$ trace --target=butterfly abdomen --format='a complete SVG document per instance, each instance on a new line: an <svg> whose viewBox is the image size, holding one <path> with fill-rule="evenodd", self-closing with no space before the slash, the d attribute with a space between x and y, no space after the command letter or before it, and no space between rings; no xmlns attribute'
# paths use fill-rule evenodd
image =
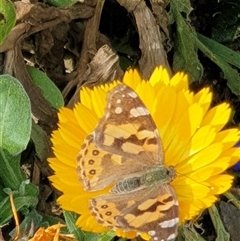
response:
<svg viewBox="0 0 240 241"><path fill-rule="evenodd" d="M175 178L175 172L173 168L172 167L168 168L164 166L160 165L154 167L152 167L144 172L142 173L136 173L136 175L135 176L131 175L123 178L125 179L119 182L112 188L110 192L113 193L121 194L133 192L146 188L150 186L159 185L161 185L165 183L168 183Z"/></svg>
<svg viewBox="0 0 240 241"><path fill-rule="evenodd" d="M111 190L110 192L112 193L116 193L120 194L123 193L127 193L132 192L137 190L142 189L141 184L141 177L132 177L125 180L121 181L114 186Z"/></svg>

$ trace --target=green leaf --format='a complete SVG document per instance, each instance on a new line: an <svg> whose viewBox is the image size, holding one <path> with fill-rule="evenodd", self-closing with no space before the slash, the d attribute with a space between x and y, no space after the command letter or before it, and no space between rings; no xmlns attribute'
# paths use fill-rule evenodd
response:
<svg viewBox="0 0 240 241"><path fill-rule="evenodd" d="M43 227L48 227L58 223L65 224L63 220L57 217L52 216L43 214L41 214L42 219L41 220L40 225L39 223L38 227L42 226Z"/></svg>
<svg viewBox="0 0 240 241"><path fill-rule="evenodd" d="M49 137L46 133L41 127L34 123L34 120L32 123L32 127L31 138L34 143L35 148L37 156L38 156L41 161L45 161L50 155L51 151L51 144L49 138Z"/></svg>
<svg viewBox="0 0 240 241"><path fill-rule="evenodd" d="M222 222L219 214L217 209L215 205L212 205L209 209L208 207L208 211L212 220L217 236L218 237L214 240L217 241L222 241L222 240L226 241L230 241L230 236L228 232L226 231L224 226Z"/></svg>
<svg viewBox="0 0 240 241"><path fill-rule="evenodd" d="M2 200L7 196L5 192L3 190L5 186L4 185L2 178L0 178L0 200Z"/></svg>
<svg viewBox="0 0 240 241"><path fill-rule="evenodd" d="M14 26L16 21L16 14L14 6L12 2L7 0L0 0L0 46L10 31Z"/></svg>
<svg viewBox="0 0 240 241"><path fill-rule="evenodd" d="M24 215L24 218L20 225L20 234L28 237L29 236L28 234L32 232L31 230L33 226L34 230L32 231L36 231L40 226L40 224L42 220L42 216L34 209L27 213L29 214ZM9 233L9 235L13 238L15 236L16 232L16 228ZM22 238L23 239L18 239L18 241L22 240L26 240ZM47 225L46 227L48 227Z"/></svg>
<svg viewBox="0 0 240 241"><path fill-rule="evenodd" d="M96 241L99 236L99 235L94 233L84 232L75 225L76 222L79 216L76 213L67 211L64 210L63 213L69 233L73 233L76 239L76 240L83 241Z"/></svg>
<svg viewBox="0 0 240 241"><path fill-rule="evenodd" d="M30 138L31 126L31 111L30 102L28 97L24 89L17 79L9 75L1 75L0 78L0 141L0 151L4 150L13 156L18 154L25 149Z"/></svg>
<svg viewBox="0 0 240 241"><path fill-rule="evenodd" d="M2 151L0 154L0 167L1 165L0 172L0 178L1 178L3 182L5 187L8 187L13 190L18 190L21 184L25 179L25 177L20 167L20 162L21 154L17 155L18 156L13 156L7 153Z"/></svg>
<svg viewBox="0 0 240 241"><path fill-rule="evenodd" d="M38 201L38 200L37 196L21 196L18 194L14 194L14 204L17 210L26 209L24 208L34 207L37 205ZM7 223L12 217L12 210L11 205L9 199L9 197L7 197L1 201L0 204L0 226L1 226Z"/></svg>
<svg viewBox="0 0 240 241"><path fill-rule="evenodd" d="M43 94L43 95L55 109L58 109L64 105L64 101L61 93L54 83L49 79L47 75L41 71L33 67L29 66L27 66L27 69L34 83L42 90Z"/></svg>
<svg viewBox="0 0 240 241"><path fill-rule="evenodd" d="M98 239L96 240L99 241L109 241L114 240L112 239L116 236L114 231L111 230L111 231L106 232L100 235Z"/></svg>
<svg viewBox="0 0 240 241"><path fill-rule="evenodd" d="M188 224L185 224L181 225L178 229L178 235L177 240L180 241L207 241L201 237L195 230L195 229Z"/></svg>
<svg viewBox="0 0 240 241"><path fill-rule="evenodd" d="M202 66L198 58L196 44L196 39L197 39L195 31L190 28L189 24L187 24L186 19L183 18L178 8L178 1L171 1L171 12L174 19L176 23L177 29L175 38L174 42L175 50L173 58L173 70L176 72L180 71L184 71L188 73L190 77L190 81L200 80L203 70Z"/></svg>
<svg viewBox="0 0 240 241"><path fill-rule="evenodd" d="M75 223L76 223L78 216L76 213L67 211L64 210L63 213L69 233L75 234L74 235L77 240L81 240L81 241L85 240L85 235L83 231L76 227Z"/></svg>
<svg viewBox="0 0 240 241"><path fill-rule="evenodd" d="M80 1L78 0L46 0L46 2L54 6L59 7L63 7L70 6Z"/></svg>
<svg viewBox="0 0 240 241"><path fill-rule="evenodd" d="M198 39L209 49L217 56L223 60L236 67L240 69L240 54L237 52L215 41L200 34L197 34Z"/></svg>
<svg viewBox="0 0 240 241"><path fill-rule="evenodd" d="M210 59L220 67L224 74L224 76L227 80L227 84L228 86L234 94L239 95L240 95L240 76L237 70L233 69L226 61L219 56L219 53L217 53L216 46L212 49L211 47L212 45L212 41L209 41L209 42L206 46L205 43L207 40L206 36L205 38L204 36L204 41L202 42L203 37L199 35L197 35L201 37L197 40L197 47Z"/></svg>
<svg viewBox="0 0 240 241"><path fill-rule="evenodd" d="M186 14L188 21L189 19L188 17L189 15L193 9L191 6L191 4L190 0L170 0L170 4L173 5L174 5L175 10L179 12L179 13L182 12ZM172 13L171 11L170 14Z"/></svg>
<svg viewBox="0 0 240 241"><path fill-rule="evenodd" d="M19 194L22 196L38 196L39 192L38 188L28 180L26 180L22 182L19 188Z"/></svg>
<svg viewBox="0 0 240 241"><path fill-rule="evenodd" d="M62 223L64 222L60 219L56 217L50 216L40 213L37 212L36 209L32 209L30 212L25 215L24 216L24 220L21 222L20 227L20 233L22 234L26 234L27 237L28 235L28 234L32 232L31 229L34 228L34 231L36 231L41 227L47 228L52 225L60 223ZM16 234L15 229L10 232L10 236L12 237ZM61 228L61 232L62 234L62 230Z"/></svg>

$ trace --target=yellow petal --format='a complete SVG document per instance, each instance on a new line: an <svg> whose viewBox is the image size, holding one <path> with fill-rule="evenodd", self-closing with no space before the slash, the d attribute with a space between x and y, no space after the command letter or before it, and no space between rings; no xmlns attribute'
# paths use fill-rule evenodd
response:
<svg viewBox="0 0 240 241"><path fill-rule="evenodd" d="M123 79L123 83L127 85L133 89L136 89L137 86L141 81L142 80L137 70L135 69L130 69L126 72L125 73Z"/></svg>
<svg viewBox="0 0 240 241"><path fill-rule="evenodd" d="M229 119L230 118L231 110L229 106L229 104L225 103L222 104L217 106L209 110L206 114L201 124L202 126L205 125L209 124L213 125L216 129L216 131L219 131L225 126Z"/></svg>
<svg viewBox="0 0 240 241"><path fill-rule="evenodd" d="M91 133L94 129L98 121L98 117L97 117L96 113L95 113L91 111L86 107L79 103L80 104L76 104L74 110L74 114L77 121L82 130L86 133Z"/></svg>

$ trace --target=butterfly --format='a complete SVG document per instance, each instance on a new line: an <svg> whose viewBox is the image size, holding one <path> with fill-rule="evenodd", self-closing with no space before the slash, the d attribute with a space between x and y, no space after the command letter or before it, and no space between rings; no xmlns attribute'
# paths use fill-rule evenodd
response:
<svg viewBox="0 0 240 241"><path fill-rule="evenodd" d="M110 91L107 97L106 106L103 117L99 121L94 131L85 138L80 151L77 157L77 171L79 179L86 191L97 191L109 187L110 189L108 194L100 195L93 198L89 201L89 208L92 214L100 224L114 230L121 229L125 231L135 231L139 234L146 233L155 241L170 241L175 240L179 220L178 201L174 190L169 184L176 176L174 168L164 166L164 153L162 143L156 126L149 112L144 104L135 92L129 87L123 84L119 84Z"/></svg>

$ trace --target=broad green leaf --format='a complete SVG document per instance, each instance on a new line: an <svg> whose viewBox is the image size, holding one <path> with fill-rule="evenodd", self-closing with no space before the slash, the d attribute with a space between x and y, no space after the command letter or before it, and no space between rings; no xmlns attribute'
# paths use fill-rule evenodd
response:
<svg viewBox="0 0 240 241"><path fill-rule="evenodd" d="M14 26L16 21L16 15L14 6L12 2L8 0L0 0L0 46L10 31Z"/></svg>
<svg viewBox="0 0 240 241"><path fill-rule="evenodd" d="M0 154L0 167L1 165L0 172L0 178L1 178L4 185L4 186L9 188L12 190L18 190L21 184L25 179L25 177L20 167L20 162L21 154L19 154L15 156L13 156L9 154L5 151L6 152L1 151Z"/></svg>
<svg viewBox="0 0 240 241"><path fill-rule="evenodd" d="M2 179L0 177L0 200L2 200L6 197L6 193L3 191L4 187L5 187Z"/></svg>
<svg viewBox="0 0 240 241"><path fill-rule="evenodd" d="M43 94L43 95L55 109L58 109L64 105L64 101L61 93L54 83L50 80L46 74L39 70L33 67L29 66L27 66L27 69L34 83L42 90Z"/></svg>
<svg viewBox="0 0 240 241"><path fill-rule="evenodd" d="M223 60L236 67L240 69L240 53L237 52L215 41L200 34L197 34L198 39L209 49L217 56Z"/></svg>
<svg viewBox="0 0 240 241"><path fill-rule="evenodd" d="M63 7L70 6L80 1L78 0L46 0L46 2L54 6L59 7Z"/></svg>
<svg viewBox="0 0 240 241"><path fill-rule="evenodd" d="M171 12L176 23L177 30L174 42L174 47L175 49L173 59L173 69L175 72L179 71L183 71L187 72L190 76L190 81L193 81L198 80L201 78L203 70L202 66L198 58L196 44L196 37L197 39L195 32L190 27L182 16L178 9L177 4L176 2L172 1L171 2Z"/></svg>
<svg viewBox="0 0 240 241"><path fill-rule="evenodd" d="M216 235L217 233L217 239L216 237L215 241L230 241L230 236L228 232L226 230L222 222L218 211L215 205L212 205L208 210L209 213L215 229Z"/></svg>
<svg viewBox="0 0 240 241"><path fill-rule="evenodd" d="M24 150L29 142L31 130L31 111L30 102L28 97L24 89L17 79L9 75L0 75L0 151L4 150L13 156L18 154Z"/></svg>
<svg viewBox="0 0 240 241"><path fill-rule="evenodd" d="M36 197L34 196L38 196L39 192L38 187L31 183L30 182L29 180L24 180L21 184L19 188L19 194L22 196L28 196L28 195Z"/></svg>
<svg viewBox="0 0 240 241"><path fill-rule="evenodd" d="M227 62L220 57L218 53L214 52L213 51L211 48L204 44L205 43L206 39L206 37L204 41L204 42L201 42L202 37L201 36L198 40L197 38L197 47L210 59L220 67L224 74L224 78L227 79L227 84L228 86L234 94L239 95L240 95L240 76L237 70L233 69Z"/></svg>

